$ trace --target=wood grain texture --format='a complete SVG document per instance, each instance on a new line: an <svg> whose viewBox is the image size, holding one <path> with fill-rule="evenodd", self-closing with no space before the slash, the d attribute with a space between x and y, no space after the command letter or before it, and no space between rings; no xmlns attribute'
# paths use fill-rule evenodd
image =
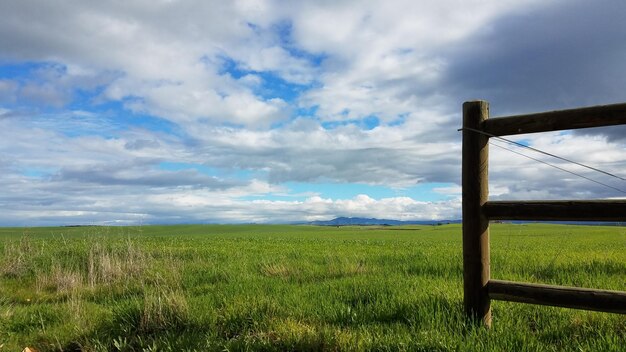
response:
<svg viewBox="0 0 626 352"><path fill-rule="evenodd" d="M488 290L491 299L498 300L545 305L615 313L626 314L626 292L583 288L524 283L500 280L490 280L488 284Z"/></svg>
<svg viewBox="0 0 626 352"><path fill-rule="evenodd" d="M480 321L486 326L491 326L491 313L489 297L486 287L490 273L489 234L489 222L482 211L482 206L488 199L488 137L463 129L462 174L463 250L464 280L464 304L466 313L472 318ZM483 100L463 103L463 127L475 129L489 117L489 104Z"/></svg>
<svg viewBox="0 0 626 352"><path fill-rule="evenodd" d="M536 113L532 114L503 117L491 118L483 123L479 128L485 132L496 136L500 136L531 133L564 130L608 126L626 124L626 103L556 111Z"/></svg>

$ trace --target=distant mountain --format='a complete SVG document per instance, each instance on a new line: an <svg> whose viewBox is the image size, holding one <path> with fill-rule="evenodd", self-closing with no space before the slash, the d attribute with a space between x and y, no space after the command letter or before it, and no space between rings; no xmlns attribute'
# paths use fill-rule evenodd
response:
<svg viewBox="0 0 626 352"><path fill-rule="evenodd" d="M339 217L334 219L325 221L314 221L307 223L311 225L326 226L346 226L350 225L355 226L362 226L375 225L384 226L413 225L435 225L457 223L461 223L461 220L435 220L413 221L405 221L385 219L368 218L350 217Z"/></svg>
<svg viewBox="0 0 626 352"><path fill-rule="evenodd" d="M463 220L426 220L406 221L385 219L350 217L339 217L331 220L319 221L314 221L306 223L310 225L325 226L370 226L374 225L379 226L421 225L461 224ZM502 223L521 224L541 223L552 224L573 225L596 226L624 226L624 223L620 222L591 222L569 221L497 221Z"/></svg>

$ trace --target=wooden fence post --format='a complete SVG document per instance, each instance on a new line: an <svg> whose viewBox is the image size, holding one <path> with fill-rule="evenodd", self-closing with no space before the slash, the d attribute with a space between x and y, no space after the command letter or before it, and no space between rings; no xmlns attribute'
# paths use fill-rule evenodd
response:
<svg viewBox="0 0 626 352"><path fill-rule="evenodd" d="M471 130L482 130L482 123L489 118L489 104L485 101L471 101L463 103L463 127L462 160L462 207L464 290L464 305L466 313L472 319L480 321L487 327L491 327L491 313L489 293L487 286L490 276L489 227L489 222L483 211L482 207L488 200L488 137Z"/></svg>

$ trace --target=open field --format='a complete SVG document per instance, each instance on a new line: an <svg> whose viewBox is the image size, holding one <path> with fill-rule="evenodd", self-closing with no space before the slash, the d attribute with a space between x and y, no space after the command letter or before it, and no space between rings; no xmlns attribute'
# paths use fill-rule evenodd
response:
<svg viewBox="0 0 626 352"><path fill-rule="evenodd" d="M39 351L56 350L114 351L333 350L482 351L624 351L626 344L626 316L493 301L494 328L490 331L467 324L462 311L462 277L461 234L460 225L393 227L342 227L227 225L46 228L0 228L0 351L19 351L26 346L35 346ZM496 224L492 226L492 278L619 290L626 290L626 227L595 227L533 224L529 225Z"/></svg>

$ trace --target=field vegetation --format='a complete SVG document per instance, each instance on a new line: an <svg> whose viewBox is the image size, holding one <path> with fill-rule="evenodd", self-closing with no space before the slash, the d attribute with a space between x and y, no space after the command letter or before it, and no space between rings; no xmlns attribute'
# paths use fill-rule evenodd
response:
<svg viewBox="0 0 626 352"><path fill-rule="evenodd" d="M257 225L188 225L178 226L29 228L0 228L0 351L19 351L29 345L40 351L285 351L318 351L623 351L626 344L626 316L621 315L493 301L493 329L487 330L468 323L462 312L462 267L460 225L387 227L336 227ZM626 227L493 224L491 247L492 278L626 291Z"/></svg>

